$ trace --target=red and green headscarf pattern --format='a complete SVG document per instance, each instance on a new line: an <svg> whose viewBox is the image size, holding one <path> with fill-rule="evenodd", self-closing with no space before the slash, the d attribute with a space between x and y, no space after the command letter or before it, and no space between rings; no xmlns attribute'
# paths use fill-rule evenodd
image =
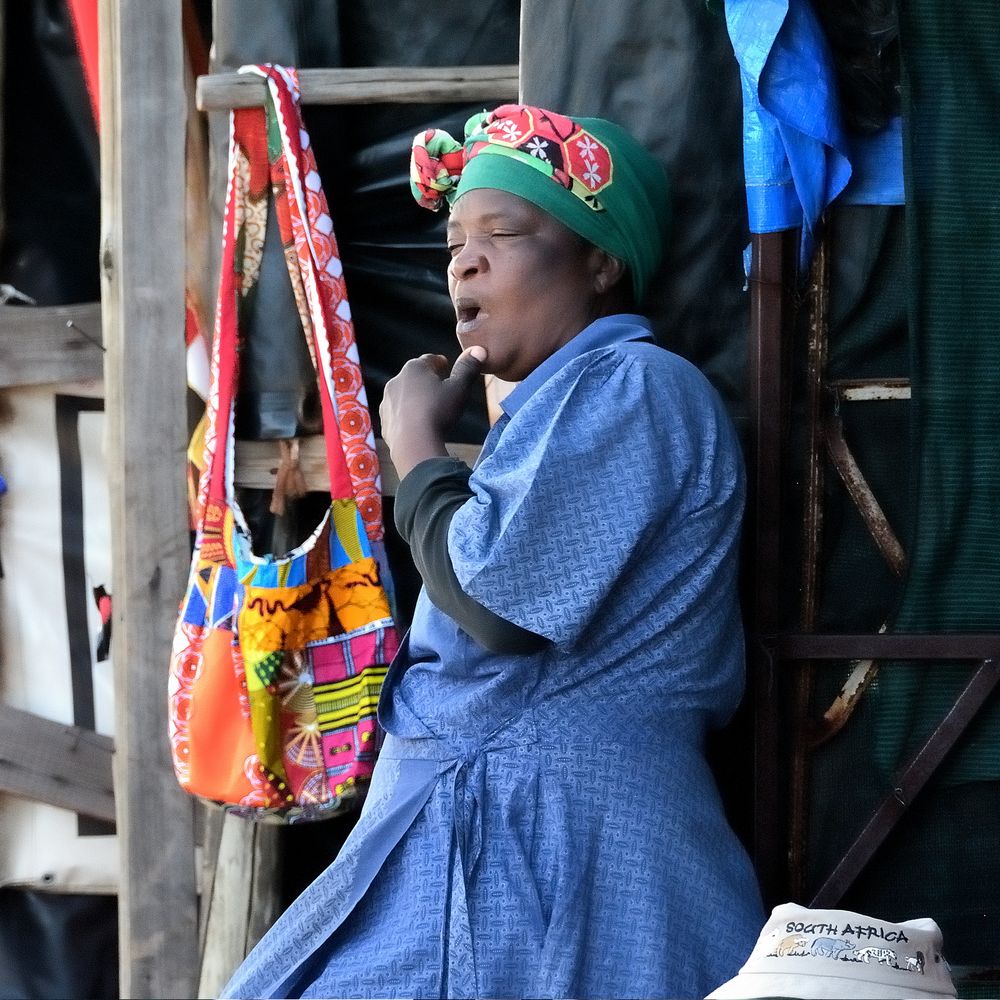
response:
<svg viewBox="0 0 1000 1000"><path fill-rule="evenodd" d="M659 162L622 128L604 119L569 117L532 106L510 104L472 116L466 124L463 144L441 129L426 130L414 138L411 158L410 187L419 205L435 210L454 203L462 194L481 187L506 190L528 200L595 245L623 261L628 267L637 303L641 301L649 280L659 264L670 223L670 198L666 174Z"/></svg>

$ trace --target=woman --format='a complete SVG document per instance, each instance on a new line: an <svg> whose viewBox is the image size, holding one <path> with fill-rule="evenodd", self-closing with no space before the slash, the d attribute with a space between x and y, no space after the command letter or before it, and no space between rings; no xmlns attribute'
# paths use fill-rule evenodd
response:
<svg viewBox="0 0 1000 1000"><path fill-rule="evenodd" d="M416 137L412 175L415 194L424 205L450 204L448 278L462 353L450 372L443 356L412 360L387 387L380 415L400 481L394 514L424 580L410 631L384 685L379 716L387 733L364 811L338 858L275 925L226 988L228 996L699 997L735 974L755 943L764 916L750 864L727 824L703 751L705 732L730 717L744 686L735 572L744 480L738 445L722 404L697 369L653 344L648 322L633 311L659 261L668 218L668 187L660 165L620 128L600 119L571 119L536 108L508 105L469 120L463 146L438 131ZM448 457L443 442L467 391L481 372L516 382L473 470Z"/></svg>

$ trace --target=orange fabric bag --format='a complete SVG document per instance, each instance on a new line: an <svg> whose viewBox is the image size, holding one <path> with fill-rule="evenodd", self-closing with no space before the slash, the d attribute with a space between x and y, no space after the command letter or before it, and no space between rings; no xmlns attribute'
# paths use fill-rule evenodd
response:
<svg viewBox="0 0 1000 1000"><path fill-rule="evenodd" d="M386 589L378 463L336 241L309 142L298 108L298 86L294 70L262 65L243 69L268 79L267 106L233 111L224 241L205 438L205 464L199 486L197 534L190 577L175 634L169 680L170 732L175 771L182 788L250 817L294 821L331 815L359 801L372 773L376 752L376 707L382 679L398 644ZM257 555L233 489L233 411L238 374L239 304L252 289L259 273L269 193L273 194L289 274L319 382L331 495L330 508L309 539L284 556Z"/></svg>

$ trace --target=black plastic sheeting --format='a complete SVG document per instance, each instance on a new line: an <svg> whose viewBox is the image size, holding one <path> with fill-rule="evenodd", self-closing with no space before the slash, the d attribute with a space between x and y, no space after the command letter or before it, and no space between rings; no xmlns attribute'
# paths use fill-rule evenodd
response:
<svg viewBox="0 0 1000 1000"><path fill-rule="evenodd" d="M97 301L101 295L98 262L100 216L98 140L65 0L37 0L4 5L2 192L4 224L0 241L0 282L10 285L42 306Z"/></svg>
<svg viewBox="0 0 1000 1000"><path fill-rule="evenodd" d="M239 0L218 0L214 15L216 72L267 60L297 66L495 64L520 62L526 100L569 113L602 115L623 123L661 158L673 179L675 222L671 249L646 303L660 342L698 364L719 389L741 425L747 314L742 252L748 241L742 180L740 81L723 20L698 0L672 4L669 12L645 0L618 3L496 0L471 6L449 1L430 10L413 0L393 4L393 18L375 1L302 0L284 5L258 5L252 18ZM427 351L457 354L445 279L444 216L417 207L409 192L407 173L411 136L421 128L438 125L460 136L468 114L497 102L472 105L376 105L335 108L305 105L303 113L311 136L343 260L370 407L378 434L378 408L384 385L408 359ZM314 382L279 256L275 253L257 294L257 317L248 314L246 359L236 417L239 437L276 438L319 431ZM244 495L244 506L260 513L250 524L261 550L299 541L311 528L310 517L293 526L276 523L264 504ZM388 546L404 621L409 615L418 581L389 524ZM484 398L476 393L451 436L456 441L480 442L487 431ZM221 231L221 195L227 136L226 115L212 115L217 229ZM524 19L519 52L519 17Z"/></svg>
<svg viewBox="0 0 1000 1000"><path fill-rule="evenodd" d="M742 170L742 110L739 76L723 17L710 11L703 0L677 0L668 4L637 0L524 0L521 43L521 74L524 101L570 114L604 116L625 126L661 160L671 177L674 199L673 235L669 251L645 303L659 342L698 365L719 390L742 428L748 307L741 253L749 241Z"/></svg>
<svg viewBox="0 0 1000 1000"><path fill-rule="evenodd" d="M0 890L0 999L11 1000L26 998L47 998L69 1000L100 1000L118 998L117 897L43 892L5 888Z"/></svg>
<svg viewBox="0 0 1000 1000"><path fill-rule="evenodd" d="M380 104L357 107L304 106L303 115L311 138L342 257L369 402L378 435L378 409L384 385L410 358L428 351L457 355L453 319L445 284L444 216L417 207L408 190L409 149L414 133L427 126L440 126L460 134L468 116L485 105ZM516 63L518 59L518 0L494 0L473 5L449 1L431 6L411 0L397 0L390 9L375 0L300 0L280 5L256 4L251 17L243 0L219 0L214 7L215 71L232 70L245 63L274 62L298 67L406 65L419 66ZM246 364L237 407L238 434L248 437L271 438L318 431L312 372L300 347L302 336L290 297L282 289L272 296L258 294L258 300L269 312L246 331L254 365ZM224 169L227 137L225 115L212 115L217 229L221 232L220 170ZM486 431L485 400L473 399L454 434L454 440L480 442ZM288 280L276 272L268 287L275 289Z"/></svg>
<svg viewBox="0 0 1000 1000"><path fill-rule="evenodd" d="M572 114L593 114L615 119L635 133L666 165L673 181L675 221L672 248L646 303L661 342L699 365L720 390L737 418L741 417L747 312L742 252L749 240L742 183L740 81L723 19L695 0L663 6L643 0L627 0L611 5L599 0L524 0L520 59L525 100ZM383 384L410 358L428 350L455 355L452 314L444 281L443 217L417 207L409 194L407 174L410 139L419 128L438 125L460 136L466 117L490 102L472 106L378 105L356 108L304 107L340 246L371 407L376 420ZM255 61L285 62L295 66L493 64L518 62L518 3L506 0L470 5L447 3L430 9L414 0L394 4L391 20L379 3L316 0L264 7L250 19L239 0L220 0L215 9L216 57L219 70ZM272 358L300 378L300 393L310 392L312 376L295 342L260 346L258 371L269 373L267 387L248 370L243 386L240 434L272 438L315 429L315 408L291 387L274 387ZM479 442L486 430L483 400L473 400L454 435L455 440ZM289 300L284 323L259 325L300 338ZM224 126L216 120L214 148L218 169L224 162Z"/></svg>

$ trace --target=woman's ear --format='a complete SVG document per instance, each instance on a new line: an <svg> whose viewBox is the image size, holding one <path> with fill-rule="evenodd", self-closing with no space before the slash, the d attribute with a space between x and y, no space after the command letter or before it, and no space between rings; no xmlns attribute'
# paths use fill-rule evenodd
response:
<svg viewBox="0 0 1000 1000"><path fill-rule="evenodd" d="M595 247L594 259L593 286L597 295L604 295L612 289L621 281L626 269L623 262L604 251Z"/></svg>

